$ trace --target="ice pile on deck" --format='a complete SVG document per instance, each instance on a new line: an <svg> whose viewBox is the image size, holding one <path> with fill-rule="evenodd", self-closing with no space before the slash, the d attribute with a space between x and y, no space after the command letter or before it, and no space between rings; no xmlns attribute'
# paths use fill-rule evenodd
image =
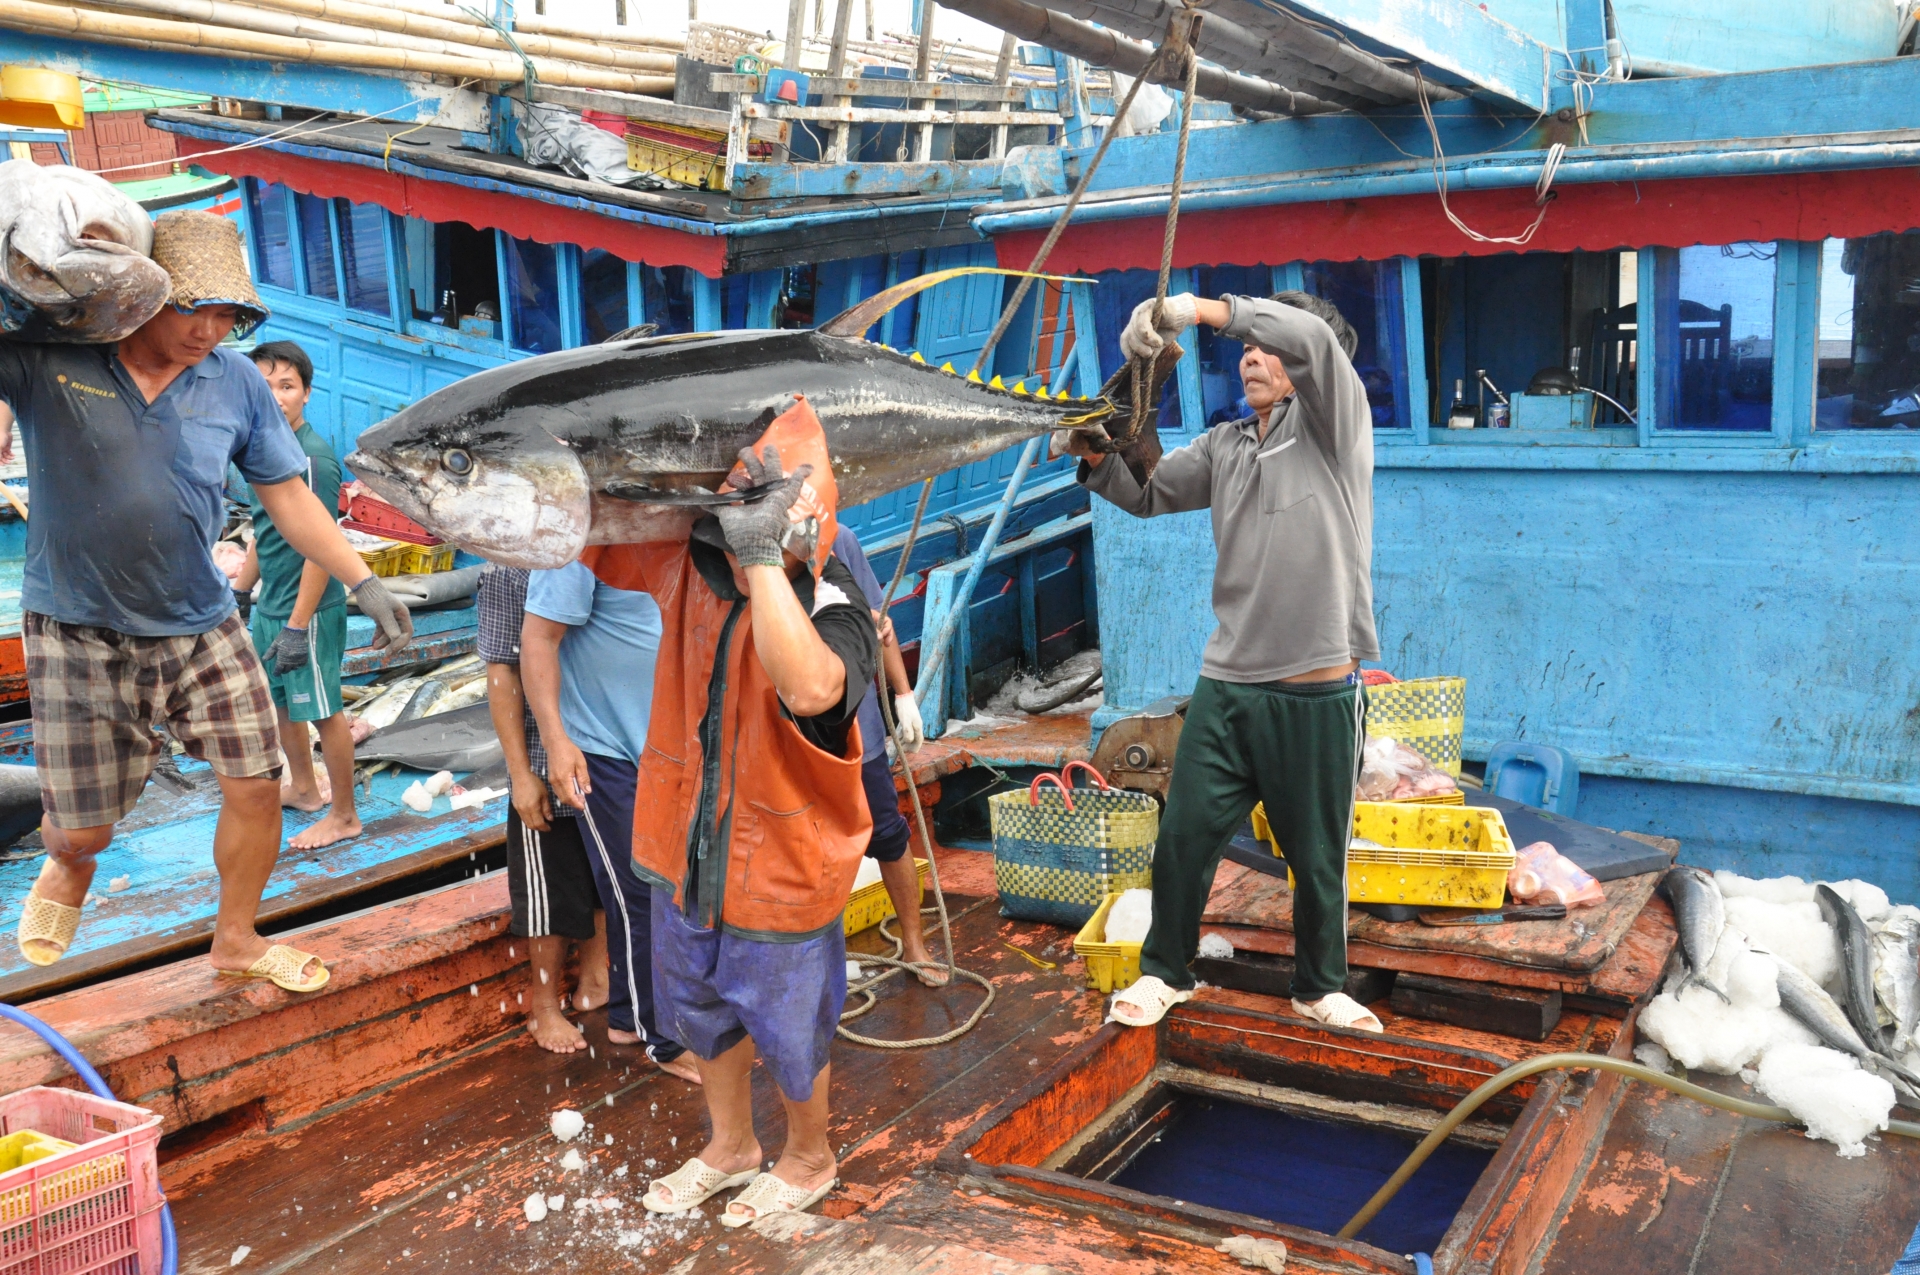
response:
<svg viewBox="0 0 1920 1275"><path fill-rule="evenodd" d="M1695 978L1678 969L1638 1019L1641 1033L1649 1042L1635 1051L1642 1061L1661 1068L1668 1057L1687 1068L1740 1077L1806 1124L1809 1135L1836 1143L1841 1157L1864 1156L1867 1135L1885 1129L1897 1094L1890 1081L1863 1069L1856 1058L1822 1044L1818 1036L1781 1007L1776 960L1791 963L1839 1001L1845 992L1839 936L1823 916L1812 884L1795 877L1753 880L1720 870L1712 875L1725 901L1726 921L1711 959ZM1920 907L1893 907L1880 887L1861 881L1828 883L1852 904L1875 937L1875 1006L1888 1037L1867 1044L1910 1068L1920 1070L1920 1048L1913 1037L1917 972L1910 936L1920 931Z"/></svg>

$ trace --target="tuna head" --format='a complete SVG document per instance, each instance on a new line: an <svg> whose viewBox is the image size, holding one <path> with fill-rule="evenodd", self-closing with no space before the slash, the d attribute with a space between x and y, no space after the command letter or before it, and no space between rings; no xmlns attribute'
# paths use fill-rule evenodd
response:
<svg viewBox="0 0 1920 1275"><path fill-rule="evenodd" d="M354 474L384 499L440 537L494 562L536 569L558 568L576 560L586 545L591 522L591 494L586 473L571 448L546 431L507 427L504 422L440 415L429 421L414 420L412 407L362 434L347 461Z"/></svg>

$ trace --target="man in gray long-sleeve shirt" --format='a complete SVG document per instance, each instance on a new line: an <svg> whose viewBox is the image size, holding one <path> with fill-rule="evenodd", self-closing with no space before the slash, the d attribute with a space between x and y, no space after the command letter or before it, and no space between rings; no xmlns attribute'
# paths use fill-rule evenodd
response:
<svg viewBox="0 0 1920 1275"><path fill-rule="evenodd" d="M1246 344L1240 370L1253 418L1220 426L1154 463L1138 452L1096 456L1077 433L1060 438L1062 449L1081 455L1080 479L1089 489L1138 517L1210 508L1217 553L1213 597L1216 620L1180 741L1155 855L1153 923L1142 950L1142 979L1114 1000L1114 1021L1149 1026L1191 993L1200 920L1220 856L1256 801L1262 803L1295 878L1295 1011L1320 1021L1378 1031L1379 1020L1346 997L1346 854L1365 715L1358 662L1378 657L1371 592L1372 422L1365 389L1351 362L1356 336L1330 303L1295 291L1271 298L1169 296L1155 329L1150 300L1135 311L1121 342L1130 357L1150 356L1196 321Z"/></svg>

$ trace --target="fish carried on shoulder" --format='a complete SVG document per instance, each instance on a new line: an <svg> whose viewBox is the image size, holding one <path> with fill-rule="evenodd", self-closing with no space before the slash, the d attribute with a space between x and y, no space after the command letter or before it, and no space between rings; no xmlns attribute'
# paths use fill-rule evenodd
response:
<svg viewBox="0 0 1920 1275"><path fill-rule="evenodd" d="M154 237L151 219L139 204L97 174L68 166L41 166L27 158L0 163L0 333L8 339L37 342L108 343L123 339L157 313L173 291L167 271L149 258Z"/></svg>
<svg viewBox="0 0 1920 1275"><path fill-rule="evenodd" d="M888 289L814 329L726 331L623 340L521 360L465 377L364 432L347 462L361 482L432 532L492 561L538 569L570 564L588 545L684 539L697 517L719 505L761 498L759 490L721 491L741 449L753 443L797 395L804 395L823 425L842 507L860 504L1057 429L1086 430L1103 451L1132 445L1131 369L1122 369L1095 397L1072 397L1063 390L962 374L865 339L865 333L891 309L929 287L963 275L1024 273L972 266L921 276ZM1148 401L1156 403L1182 352L1170 342L1148 376Z"/></svg>

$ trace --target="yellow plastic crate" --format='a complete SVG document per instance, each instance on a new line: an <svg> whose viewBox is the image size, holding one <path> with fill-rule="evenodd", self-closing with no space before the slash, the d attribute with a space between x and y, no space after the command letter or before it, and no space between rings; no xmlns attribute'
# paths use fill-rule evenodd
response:
<svg viewBox="0 0 1920 1275"><path fill-rule="evenodd" d="M398 542L387 542L381 546L360 548L358 553L377 577L391 577L401 573L402 552L405 547Z"/></svg>
<svg viewBox="0 0 1920 1275"><path fill-rule="evenodd" d="M883 881L875 881L854 891L843 914L844 934L851 936L878 925L897 914ZM923 889L927 883L930 871L927 859L916 858L915 862Z"/></svg>
<svg viewBox="0 0 1920 1275"><path fill-rule="evenodd" d="M725 190L727 170L724 150L717 155L704 150L680 146L659 139L628 134L626 138L629 169L707 190Z"/></svg>
<svg viewBox="0 0 1920 1275"><path fill-rule="evenodd" d="M1498 811L1476 807L1357 802L1353 836L1380 843L1382 849L1352 848L1347 859L1349 901L1438 907L1497 908L1504 902L1507 875L1515 863L1515 847ZM1256 807L1253 820L1256 836L1281 854L1261 807Z"/></svg>
<svg viewBox="0 0 1920 1275"><path fill-rule="evenodd" d="M1367 688L1367 734L1392 737L1413 749L1434 765L1457 779L1461 771L1461 753L1464 730L1466 679L1456 676L1441 676L1388 683Z"/></svg>
<svg viewBox="0 0 1920 1275"><path fill-rule="evenodd" d="M454 545L425 546L403 543L398 546L399 554L399 568L396 574L423 574L446 571L452 568L455 551Z"/></svg>
<svg viewBox="0 0 1920 1275"><path fill-rule="evenodd" d="M1103 899L1097 910L1075 937L1074 950L1085 962L1087 986L1104 994L1124 989L1139 979L1142 943L1111 943L1104 941L1107 918L1119 894L1110 892Z"/></svg>

